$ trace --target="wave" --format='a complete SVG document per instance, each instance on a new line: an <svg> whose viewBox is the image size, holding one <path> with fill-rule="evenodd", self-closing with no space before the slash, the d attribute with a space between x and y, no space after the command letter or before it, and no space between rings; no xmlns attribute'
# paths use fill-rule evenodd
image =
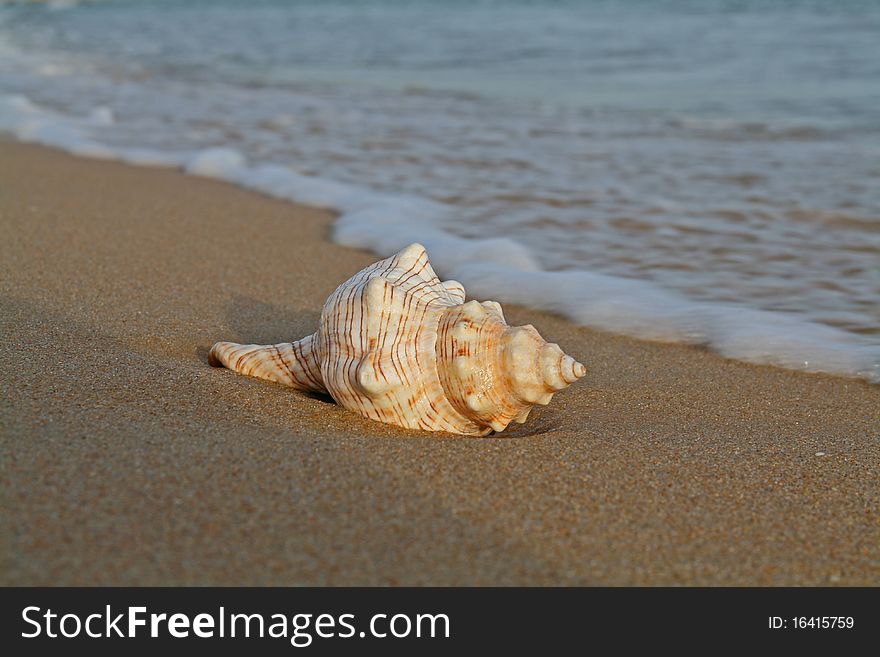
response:
<svg viewBox="0 0 880 657"><path fill-rule="evenodd" d="M346 246L369 249L385 257L412 242L424 243L439 274L461 281L472 295L556 313L585 326L643 339L703 345L726 357L751 363L860 378L880 384L880 347L852 333L783 313L753 309L738 304L697 302L649 282L581 270L543 271L527 248L509 237L463 238L443 229L454 218L452 206L412 196L385 194L323 178L303 175L277 164L250 163L241 152L223 147L191 152L163 152L147 149L111 148L94 136L113 122L112 112L99 106L83 117L66 117L36 105L23 96L0 97L0 129L21 140L56 147L78 155L142 165L181 168L185 173L223 180L276 197L339 212L333 231L333 241Z"/></svg>

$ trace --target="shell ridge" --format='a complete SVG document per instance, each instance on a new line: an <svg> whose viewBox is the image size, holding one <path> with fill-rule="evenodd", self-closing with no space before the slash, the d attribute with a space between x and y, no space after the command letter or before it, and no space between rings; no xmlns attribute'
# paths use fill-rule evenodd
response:
<svg viewBox="0 0 880 657"><path fill-rule="evenodd" d="M423 263L421 267L416 271L414 267L418 264L418 260L408 269L400 275L396 282L402 287L406 285L413 277L423 278L420 275L427 264L427 261Z"/></svg>

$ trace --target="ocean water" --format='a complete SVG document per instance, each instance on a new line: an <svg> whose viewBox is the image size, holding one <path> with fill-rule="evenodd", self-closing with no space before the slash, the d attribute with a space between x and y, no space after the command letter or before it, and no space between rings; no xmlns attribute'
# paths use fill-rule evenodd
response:
<svg viewBox="0 0 880 657"><path fill-rule="evenodd" d="M830 372L880 382L880 2L786 0L587 0L579 1L323 0L203 1L119 0L109 2L0 3L0 129L21 139L59 146L80 154L157 166L173 166L341 212L333 239L386 255L414 240L425 244L439 273L463 281L471 295L558 312L584 325L644 338L704 345L728 357L804 370Z"/></svg>

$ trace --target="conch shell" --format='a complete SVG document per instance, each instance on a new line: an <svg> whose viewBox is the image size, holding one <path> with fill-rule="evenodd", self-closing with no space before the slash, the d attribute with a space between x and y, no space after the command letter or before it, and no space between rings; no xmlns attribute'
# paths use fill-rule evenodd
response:
<svg viewBox="0 0 880 657"><path fill-rule="evenodd" d="M325 302L317 332L296 342L265 346L218 342L210 351L209 362L245 374L281 383L298 389L329 393L340 405L375 420L414 429L472 435L503 431L512 420L523 424L534 404L548 404L553 394L585 375L585 366L564 354L557 344L546 343L532 326L511 327L506 324L500 305L493 301L465 301L464 287L456 281L439 281L421 244L412 244L393 256L365 268L337 288Z"/></svg>

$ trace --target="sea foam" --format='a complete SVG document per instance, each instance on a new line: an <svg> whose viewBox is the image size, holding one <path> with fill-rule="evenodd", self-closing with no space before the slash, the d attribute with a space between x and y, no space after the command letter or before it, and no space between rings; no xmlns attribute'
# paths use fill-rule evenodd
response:
<svg viewBox="0 0 880 657"><path fill-rule="evenodd" d="M880 384L880 347L845 331L787 314L755 309L736 304L697 302L646 281L580 270L544 271L525 246L507 237L464 238L444 228L452 224L454 208L442 203L410 196L384 194L327 179L304 175L278 164L251 164L241 152L226 148L213 148L196 152L169 153L145 149L111 148L101 143L94 134L113 122L112 113L100 106L81 118L60 115L40 107L21 96L0 97L0 129L23 141L41 143L83 156L123 161L133 164L182 168L186 173L227 181L278 198L338 211L332 237L338 244L367 249L385 257L413 241L426 245L438 274L461 281L473 297L494 299L559 314L581 325L643 339L703 345L724 356L746 362L861 378Z"/></svg>

